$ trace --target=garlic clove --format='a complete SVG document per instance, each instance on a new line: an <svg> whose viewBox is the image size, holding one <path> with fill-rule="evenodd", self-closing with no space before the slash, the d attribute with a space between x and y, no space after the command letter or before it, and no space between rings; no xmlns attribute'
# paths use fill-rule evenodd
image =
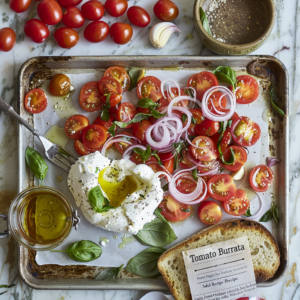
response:
<svg viewBox="0 0 300 300"><path fill-rule="evenodd" d="M244 175L245 171L244 167L241 167L241 169L237 171L232 173L231 175L233 179L233 180L237 181L242 179Z"/></svg>

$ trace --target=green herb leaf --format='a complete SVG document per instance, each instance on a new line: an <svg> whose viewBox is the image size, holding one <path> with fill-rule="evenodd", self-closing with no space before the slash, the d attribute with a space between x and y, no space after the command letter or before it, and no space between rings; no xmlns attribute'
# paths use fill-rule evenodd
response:
<svg viewBox="0 0 300 300"><path fill-rule="evenodd" d="M98 213L101 213L106 212L112 209L115 209L115 207L109 205L109 200L106 198L104 196L100 187L98 185L90 190L88 194L88 198L93 210Z"/></svg>
<svg viewBox="0 0 300 300"><path fill-rule="evenodd" d="M192 116L191 121L192 124L197 124L196 120L194 116Z"/></svg>
<svg viewBox="0 0 300 300"><path fill-rule="evenodd" d="M143 78L145 77L146 73L147 72L143 69L137 68L131 68L128 73L128 74L130 78L130 86L128 90L130 91L137 86L138 82Z"/></svg>
<svg viewBox="0 0 300 300"><path fill-rule="evenodd" d="M273 217L277 225L279 224L278 208L277 205L275 205L272 201L272 209Z"/></svg>
<svg viewBox="0 0 300 300"><path fill-rule="evenodd" d="M158 207L158 208L155 209L154 213L157 217L163 221L168 222L168 223L170 222L166 219L165 218L161 213L162 209Z"/></svg>
<svg viewBox="0 0 300 300"><path fill-rule="evenodd" d="M176 152L174 156L174 170L176 170L179 164L179 156L183 148L185 147L184 142L185 141L183 141L176 143L172 143L173 147Z"/></svg>
<svg viewBox="0 0 300 300"><path fill-rule="evenodd" d="M106 110L107 109L111 108L110 103L110 96L112 95L108 94L107 94L105 106Z"/></svg>
<svg viewBox="0 0 300 300"><path fill-rule="evenodd" d="M120 267L112 268L107 268L100 272L95 279L96 280L102 281L117 280L119 276L123 266L123 263Z"/></svg>
<svg viewBox="0 0 300 300"><path fill-rule="evenodd" d="M194 97L193 89L192 91L190 88L186 88L188 89L185 89L184 93L189 95L190 97Z"/></svg>
<svg viewBox="0 0 300 300"><path fill-rule="evenodd" d="M188 118L186 114L183 114L181 119L182 119L183 124Z"/></svg>
<svg viewBox="0 0 300 300"><path fill-rule="evenodd" d="M152 152L152 156L156 157L158 162L159 167L160 166L163 166L163 164L159 156L157 155L159 154L153 153Z"/></svg>
<svg viewBox="0 0 300 300"><path fill-rule="evenodd" d="M148 144L146 150L143 150L139 148L134 148L133 151L139 155L143 162L144 163L150 158L151 154L151 148Z"/></svg>
<svg viewBox="0 0 300 300"><path fill-rule="evenodd" d="M115 121L114 123L121 128L123 128L127 127L130 123L126 123L118 121Z"/></svg>
<svg viewBox="0 0 300 300"><path fill-rule="evenodd" d="M116 125L117 124L113 123L108 130L108 132L112 135L110 136L115 136L115 133Z"/></svg>
<svg viewBox="0 0 300 300"><path fill-rule="evenodd" d="M163 191L168 191L169 189L169 183L166 184L162 187Z"/></svg>
<svg viewBox="0 0 300 300"><path fill-rule="evenodd" d="M159 112L156 110L152 110L152 112L151 112L153 117L157 119L161 118L167 115L166 113L163 114Z"/></svg>
<svg viewBox="0 0 300 300"><path fill-rule="evenodd" d="M220 82L228 83L234 87L232 88L235 88L236 82L236 75L235 71L231 68L227 66L220 66L214 70L213 73L217 78Z"/></svg>
<svg viewBox="0 0 300 300"><path fill-rule="evenodd" d="M145 108L150 108L150 109L158 106L159 105L152 100L152 99L147 98L143 98L139 100L137 104L138 107Z"/></svg>
<svg viewBox="0 0 300 300"><path fill-rule="evenodd" d="M232 165L235 161L235 154L232 148L233 147L230 147L231 153L230 157L227 162L225 160L223 156L224 155L221 155L221 159L223 164L228 165Z"/></svg>
<svg viewBox="0 0 300 300"><path fill-rule="evenodd" d="M271 81L270 90L270 94L271 104L274 110L281 115L285 117L286 117L285 112L284 114L283 110L278 107L278 99L275 87L273 83Z"/></svg>
<svg viewBox="0 0 300 300"><path fill-rule="evenodd" d="M250 208L249 208L244 215L247 217L251 217L252 215L250 212Z"/></svg>
<svg viewBox="0 0 300 300"><path fill-rule="evenodd" d="M207 19L206 13L204 11L202 7L200 7L200 17L202 24L204 28L211 37L212 35L210 29L208 20Z"/></svg>
<svg viewBox="0 0 300 300"><path fill-rule="evenodd" d="M133 123L137 123L143 120L148 118L149 117L153 115L151 114L149 114L139 113L135 115L133 119L129 122L130 124Z"/></svg>
<svg viewBox="0 0 300 300"><path fill-rule="evenodd" d="M0 285L0 288L10 288L15 286L17 284L13 284L9 285Z"/></svg>
<svg viewBox="0 0 300 300"><path fill-rule="evenodd" d="M140 197L144 199L145 199L145 196L141 194L139 194Z"/></svg>
<svg viewBox="0 0 300 300"><path fill-rule="evenodd" d="M198 179L197 172L197 168L192 171L193 178L197 181Z"/></svg>
<svg viewBox="0 0 300 300"><path fill-rule="evenodd" d="M110 115L108 110L107 109L103 109L101 112L101 116L100 114L101 121L102 120L106 122L110 119Z"/></svg>
<svg viewBox="0 0 300 300"><path fill-rule="evenodd" d="M99 169L100 168L96 167L95 173L98 173Z"/></svg>
<svg viewBox="0 0 300 300"><path fill-rule="evenodd" d="M271 219L272 221L273 215L272 209L270 209L260 218L259 222L269 222Z"/></svg>
<svg viewBox="0 0 300 300"><path fill-rule="evenodd" d="M25 156L26 162L29 167L31 171L37 178L41 180L41 184L42 183L48 171L48 167L45 161L39 152L28 146L25 152Z"/></svg>

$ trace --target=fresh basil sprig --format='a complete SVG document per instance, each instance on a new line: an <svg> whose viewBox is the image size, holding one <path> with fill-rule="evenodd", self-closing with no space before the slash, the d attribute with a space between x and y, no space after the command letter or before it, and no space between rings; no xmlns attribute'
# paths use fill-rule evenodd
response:
<svg viewBox="0 0 300 300"><path fill-rule="evenodd" d="M160 275L160 273L157 267L157 263L159 258L165 251L165 249L156 247L151 247L144 250L131 259L129 261L126 267L125 266L125 270L134 274L143 277L152 277Z"/></svg>
<svg viewBox="0 0 300 300"><path fill-rule="evenodd" d="M139 148L134 148L133 151L139 155L143 162L144 163L150 158L151 154L151 148L148 144L146 150L143 150Z"/></svg>
<svg viewBox="0 0 300 300"><path fill-rule="evenodd" d="M118 279L123 266L123 263L120 267L112 268L107 268L100 272L95 279L96 280L103 281L116 280Z"/></svg>
<svg viewBox="0 0 300 300"><path fill-rule="evenodd" d="M39 152L28 146L25 152L25 156L26 162L29 167L31 171L37 178L41 180L41 184L42 183L48 171L48 167L45 161Z"/></svg>
<svg viewBox="0 0 300 300"><path fill-rule="evenodd" d="M233 86L233 92L234 92L236 85L236 75L235 71L231 68L227 66L218 66L213 72L213 73L217 78L220 82L228 83Z"/></svg>
<svg viewBox="0 0 300 300"><path fill-rule="evenodd" d="M282 109L279 108L277 104L278 104L278 99L275 87L273 83L271 81L270 88L270 94L271 104L274 110L281 115L285 117L286 117L286 116Z"/></svg>
<svg viewBox="0 0 300 300"><path fill-rule="evenodd" d="M248 208L248 209L244 215L244 216L249 217L253 216L252 215L250 211L250 208Z"/></svg>
<svg viewBox="0 0 300 300"><path fill-rule="evenodd" d="M109 200L105 197L104 196L100 187L98 185L90 190L88 194L88 198L93 210L98 213L101 213L106 212L112 209L115 209L115 207L109 205Z"/></svg>
<svg viewBox="0 0 300 300"><path fill-rule="evenodd" d="M149 117L153 115L151 114L149 114L139 113L135 115L134 118L127 123L122 122L118 121L113 122L121 128L124 128L133 123L137 123L143 120L148 118Z"/></svg>
<svg viewBox="0 0 300 300"><path fill-rule="evenodd" d="M137 104L137 107L145 108L154 109L158 106L158 103L156 103L151 99L147 98L143 98L139 100Z"/></svg>
<svg viewBox="0 0 300 300"><path fill-rule="evenodd" d="M52 252L63 252L68 254L70 258L76 261L83 262L89 262L99 258L101 256L102 252L102 248L98 245L88 240L82 240L72 244L65 250L49 250Z"/></svg>
<svg viewBox="0 0 300 300"><path fill-rule="evenodd" d="M128 74L130 78L130 86L128 90L130 91L134 88L137 87L138 82L143 78L145 77L146 73L147 72L143 69L137 68L131 68L128 73Z"/></svg>
<svg viewBox="0 0 300 300"><path fill-rule="evenodd" d="M274 203L275 202L272 202L271 207L260 219L259 222L267 222L271 221L274 217L274 219L278 226L279 221L278 210L277 204L276 206Z"/></svg>
<svg viewBox="0 0 300 300"><path fill-rule="evenodd" d="M200 16L201 22L204 28L211 37L212 35L210 29L208 20L206 14L203 9L204 8L200 7Z"/></svg>

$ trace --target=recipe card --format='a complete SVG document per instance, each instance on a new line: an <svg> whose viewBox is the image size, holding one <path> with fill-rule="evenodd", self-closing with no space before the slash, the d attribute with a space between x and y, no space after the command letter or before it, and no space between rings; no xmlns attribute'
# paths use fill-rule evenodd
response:
<svg viewBox="0 0 300 300"><path fill-rule="evenodd" d="M218 300L227 299L225 300L235 299L255 293L256 287L256 283L253 265L247 236L237 238L194 249L182 252L184 260L191 292L193 300Z"/></svg>

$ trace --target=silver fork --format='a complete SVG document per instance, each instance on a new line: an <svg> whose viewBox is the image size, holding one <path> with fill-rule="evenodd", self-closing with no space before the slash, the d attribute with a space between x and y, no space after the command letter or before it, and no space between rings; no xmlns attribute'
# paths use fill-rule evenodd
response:
<svg viewBox="0 0 300 300"><path fill-rule="evenodd" d="M75 163L76 159L70 153L60 146L51 142L40 134L37 129L36 129L31 126L15 112L13 108L2 99L0 97L0 110L4 110L4 113L8 115L24 126L29 130L37 137L38 137L42 144L45 150L45 154L48 159L55 164L64 170L69 172L71 165Z"/></svg>

